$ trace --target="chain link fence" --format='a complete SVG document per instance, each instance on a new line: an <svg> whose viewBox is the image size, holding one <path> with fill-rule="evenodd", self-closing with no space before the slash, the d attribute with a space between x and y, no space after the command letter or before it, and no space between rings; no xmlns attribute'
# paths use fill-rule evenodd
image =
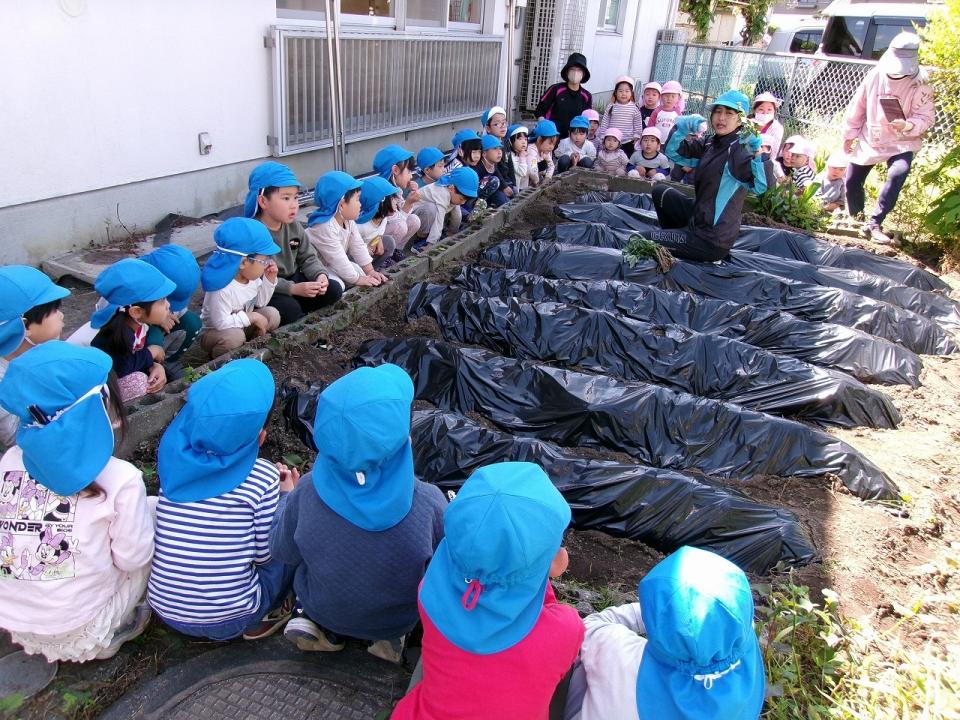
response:
<svg viewBox="0 0 960 720"><path fill-rule="evenodd" d="M655 50L652 77L658 81L679 80L687 96L685 112L702 112L718 95L731 88L740 90L750 97L767 90L784 101L777 115L789 131L823 137L835 131L839 140L840 118L861 81L874 66L874 62L764 52L757 49L658 42ZM938 107L936 120L927 137L928 142L943 144L952 142L954 119Z"/></svg>

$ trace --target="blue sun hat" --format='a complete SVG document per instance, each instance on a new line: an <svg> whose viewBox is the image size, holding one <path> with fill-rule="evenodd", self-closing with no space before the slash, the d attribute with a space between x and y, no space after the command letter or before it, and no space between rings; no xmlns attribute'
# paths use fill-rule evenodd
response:
<svg viewBox="0 0 960 720"><path fill-rule="evenodd" d="M481 123L485 128L488 124L495 114L502 114L506 118L507 113L505 109L499 106L494 106L485 111L481 116Z"/></svg>
<svg viewBox="0 0 960 720"><path fill-rule="evenodd" d="M106 304L95 311L91 317L91 328L98 329L107 324L117 311L136 303L152 302L169 297L176 289L176 285L152 265L139 259L125 258L111 265L102 271L95 280L94 287Z"/></svg>
<svg viewBox="0 0 960 720"><path fill-rule="evenodd" d="M70 295L68 290L57 285L45 274L33 267L20 265L0 266L0 356L5 356L15 351L24 340L26 329L22 316L32 308Z"/></svg>
<svg viewBox="0 0 960 720"><path fill-rule="evenodd" d="M43 486L62 496L71 495L90 485L106 466L114 450L113 428L105 404L106 381L114 361L99 349L73 345L63 341L53 340L39 345L11 361L0 387L0 405L21 420L15 442L22 451L24 466L29 474Z"/></svg>
<svg viewBox="0 0 960 720"><path fill-rule="evenodd" d="M448 186L453 185L457 191L468 198L477 198L479 190L479 178L476 172L472 169L468 167L459 167L436 181L437 186Z"/></svg>
<svg viewBox="0 0 960 720"><path fill-rule="evenodd" d="M314 441L319 450L311 474L314 486L320 498L336 513L356 526L369 531L382 531L394 526L405 518L412 506L415 479L410 434L411 405L414 397L413 383L405 371L392 363L377 366L359 368L331 383L318 398L313 430Z"/></svg>
<svg viewBox="0 0 960 720"><path fill-rule="evenodd" d="M256 359L247 358L232 361L196 381L189 389L186 403L165 431L158 447L157 472L163 496L175 503L188 503L212 498L237 488L250 473L259 454L259 435L274 402L275 386L273 377L266 365Z"/></svg>
<svg viewBox="0 0 960 720"><path fill-rule="evenodd" d="M571 120L569 126L570 129L578 129L589 130L589 120L585 117L581 115L578 115Z"/></svg>
<svg viewBox="0 0 960 720"><path fill-rule="evenodd" d="M456 151L464 141L473 140L479 141L482 138L472 129L465 128L460 130L459 130L452 136L451 143L453 150Z"/></svg>
<svg viewBox="0 0 960 720"><path fill-rule="evenodd" d="M333 218L341 201L347 193L361 187L361 183L347 173L340 171L330 171L321 176L316 183L314 191L314 203L318 208L308 215L308 227L326 222Z"/></svg>
<svg viewBox="0 0 960 720"><path fill-rule="evenodd" d="M256 220L236 217L227 220L214 231L215 250L205 264L201 274L201 284L205 292L213 292L223 289L234 279L243 259L251 255L264 255L271 256L281 252L264 224Z"/></svg>
<svg viewBox="0 0 960 720"><path fill-rule="evenodd" d="M392 195L400 193L400 189L381 176L372 176L362 180L360 197L361 203L361 213L357 221L358 224L370 222L376 214L383 200Z"/></svg>
<svg viewBox="0 0 960 720"><path fill-rule="evenodd" d="M481 144L481 150L484 151L497 148L502 148L502 141L495 136L487 134L482 137Z"/></svg>
<svg viewBox="0 0 960 720"><path fill-rule="evenodd" d="M254 218L257 211L257 199L267 187L302 187L300 183L290 168L280 163L273 161L268 161L257 166L252 170L248 179L248 191L244 204L244 217Z"/></svg>
<svg viewBox="0 0 960 720"><path fill-rule="evenodd" d="M506 462L480 467L465 483L444 514L445 535L426 570L420 593L420 601L426 614L446 639L463 650L484 655L500 652L517 644L532 630L542 611L551 564L562 543L563 534L571 520L570 507L542 469L533 463Z"/></svg>
<svg viewBox="0 0 960 720"><path fill-rule="evenodd" d="M741 114L745 114L750 111L750 102L748 97L743 93L737 90L729 90L719 95L711 106L711 112L716 106L721 106L730 108Z"/></svg>
<svg viewBox="0 0 960 720"><path fill-rule="evenodd" d="M683 547L657 564L640 583L638 591L647 639L637 676L636 701L640 720L669 718L680 720L757 720L762 709L765 693L765 674L759 645L753 626L754 607L748 579L736 565L712 552L692 547Z"/></svg>
<svg viewBox="0 0 960 720"><path fill-rule="evenodd" d="M531 137L540 138L546 138L559 136L559 131L556 125L553 121L544 119L537 122L530 134Z"/></svg>
<svg viewBox="0 0 960 720"><path fill-rule="evenodd" d="M393 166L414 157L413 153L396 144L392 144L386 146L378 151L374 157L373 162L373 170L381 177L386 180L391 180Z"/></svg>
<svg viewBox="0 0 960 720"><path fill-rule="evenodd" d="M417 164L420 169L424 170L429 167L444 159L444 153L435 147L425 147L419 151L416 157Z"/></svg>
<svg viewBox="0 0 960 720"><path fill-rule="evenodd" d="M200 269L192 252L181 246L173 244L168 244L140 257L141 260L155 267L176 285L176 289L168 298L172 312L180 312L186 308L200 280Z"/></svg>
<svg viewBox="0 0 960 720"><path fill-rule="evenodd" d="M516 135L521 133L529 136L530 132L529 128L522 124L512 124L508 129L508 137L512 139Z"/></svg>

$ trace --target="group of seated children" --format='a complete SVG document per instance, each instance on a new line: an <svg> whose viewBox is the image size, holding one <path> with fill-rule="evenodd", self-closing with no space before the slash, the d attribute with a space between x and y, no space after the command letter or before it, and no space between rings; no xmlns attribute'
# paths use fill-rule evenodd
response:
<svg viewBox="0 0 960 720"><path fill-rule="evenodd" d="M280 630L303 651L337 652L356 638L375 656L399 664L410 632L422 623L422 654L408 693L394 709L393 718L545 718L558 687L569 677L567 718L758 718L765 686L747 577L730 562L706 550L683 548L657 565L639 584L639 602L581 618L574 608L557 602L550 580L563 574L569 561L562 541L571 521L571 508L541 468L525 462L498 463L477 469L449 504L438 487L415 479L410 427L414 388L410 377L394 364L360 368L331 383L318 398L312 430L317 455L308 475L260 457L276 395L270 370L257 359L236 359L192 384L185 405L164 432L156 454L160 498L148 498L139 469L112 455L127 426L109 355L52 338L59 320L57 304L67 294L42 275L5 267L0 272L0 296L6 315L0 326L0 349L9 359L0 388L0 406L18 422L14 445L1 458L0 625L29 653L78 662L107 658L145 630L153 614L178 633L215 640L264 638ZM236 281L225 264L214 284ZM241 244L221 239L227 251Z"/></svg>

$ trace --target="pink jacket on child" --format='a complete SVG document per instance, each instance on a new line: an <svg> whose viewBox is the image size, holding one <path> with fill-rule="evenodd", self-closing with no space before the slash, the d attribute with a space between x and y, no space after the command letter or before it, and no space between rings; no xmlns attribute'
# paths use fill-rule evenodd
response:
<svg viewBox="0 0 960 720"><path fill-rule="evenodd" d="M905 152L915 152L920 149L922 135L933 125L935 110L932 91L922 70L915 78L891 79L877 67L868 73L857 89L846 110L843 121L843 140L858 139L859 141L850 157L851 162L861 165L873 165ZM907 134L900 134L889 124L880 103L880 97L897 97L907 120L914 125Z"/></svg>

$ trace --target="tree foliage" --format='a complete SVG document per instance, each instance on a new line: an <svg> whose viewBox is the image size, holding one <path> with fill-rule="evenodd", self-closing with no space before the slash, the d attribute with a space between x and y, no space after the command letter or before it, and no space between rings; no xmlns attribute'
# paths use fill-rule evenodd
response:
<svg viewBox="0 0 960 720"><path fill-rule="evenodd" d="M706 41L713 16L713 8L714 0L681 0L679 8L690 16L696 30L697 39L701 41Z"/></svg>
<svg viewBox="0 0 960 720"><path fill-rule="evenodd" d="M752 0L744 6L739 6L738 10L746 22L741 32L744 46L751 46L761 39L767 27L767 16L772 0Z"/></svg>

